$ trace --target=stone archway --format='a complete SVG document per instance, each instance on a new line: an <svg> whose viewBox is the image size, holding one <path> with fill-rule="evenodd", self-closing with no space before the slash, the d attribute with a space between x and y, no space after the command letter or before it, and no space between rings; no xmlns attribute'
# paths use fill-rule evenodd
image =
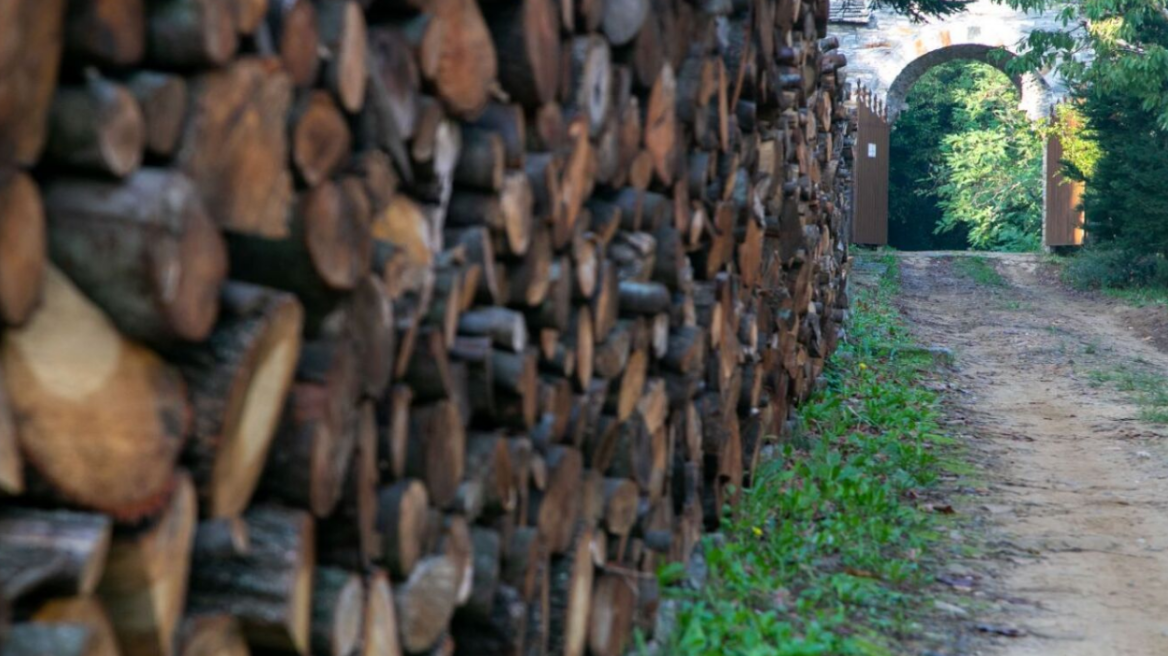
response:
<svg viewBox="0 0 1168 656"><path fill-rule="evenodd" d="M960 14L937 21L917 23L887 8L874 8L872 0L831 0L831 33L839 38L841 51L847 56L850 79L884 100L888 126L894 122L905 106L905 99L915 83L932 68L953 60L975 60L994 66L1008 75L1021 92L1020 107L1034 120L1049 116L1052 109L1068 92L1055 70L1016 76L1006 71L1012 50L1033 31L1061 28L1057 10L1034 15L1017 11L991 0L977 0ZM1048 247L1082 244L1081 214L1073 203L1078 191L1063 180L1059 168L1060 148L1055 137L1047 146L1044 161L1044 211L1043 244ZM877 148L865 151L878 158L888 156ZM881 168L886 179L889 163L885 159ZM888 234L885 227L876 234Z"/></svg>
<svg viewBox="0 0 1168 656"><path fill-rule="evenodd" d="M848 58L848 71L851 80L887 99L890 113L894 114L903 108L903 99L914 82L930 68L944 62L959 59L972 59L1003 68L1006 63L989 53L997 51L1011 51L1034 30L1061 28L1057 11L1034 14L1017 11L991 0L977 0L960 14L942 19L916 23L886 7L874 8L871 0L832 0L830 32L840 39L840 49ZM1025 107L1031 115L1048 108L1066 94L1065 86L1054 70L1014 80L1031 106Z"/></svg>
<svg viewBox="0 0 1168 656"><path fill-rule="evenodd" d="M981 62L997 68L1007 75L1018 89L1021 99L1019 106L1031 119L1036 120L1049 116L1052 105L1052 93L1050 87L1042 77L1034 74L1016 75L1008 71L1008 63L1014 58L1014 54L997 46L975 43L967 43L941 47L927 52L906 65L889 85L886 96L887 110L890 121L894 122L904 108L908 94L919 79L932 68L953 61L964 60Z"/></svg>

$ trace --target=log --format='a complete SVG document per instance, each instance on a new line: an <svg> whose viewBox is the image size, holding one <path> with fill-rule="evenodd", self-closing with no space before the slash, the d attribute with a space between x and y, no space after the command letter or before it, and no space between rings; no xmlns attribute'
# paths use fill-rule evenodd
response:
<svg viewBox="0 0 1168 656"><path fill-rule="evenodd" d="M269 0L232 0L233 18L236 30L242 35L251 35L258 29L263 22L268 8Z"/></svg>
<svg viewBox="0 0 1168 656"><path fill-rule="evenodd" d="M624 536L630 532L636 522L639 498L637 485L629 479L620 479L608 478L603 481L602 489L603 497L603 512L601 516L605 529L613 535Z"/></svg>
<svg viewBox="0 0 1168 656"><path fill-rule="evenodd" d="M276 239L250 234L228 233L230 267L234 276L249 282L283 289L297 293L310 311L310 324L315 325L312 317L319 319L337 301L338 292L351 291L371 268L373 244L371 230L342 188L331 182L326 182L301 194L288 221L286 236Z"/></svg>
<svg viewBox="0 0 1168 656"><path fill-rule="evenodd" d="M365 612L362 625L364 633L360 652L360 656L400 656L402 652L393 594L388 576L382 570L374 570L365 578L365 587L366 595Z"/></svg>
<svg viewBox="0 0 1168 656"><path fill-rule="evenodd" d="M498 73L500 84L513 100L530 109L553 101L559 83L560 63L559 22L555 5L547 0L525 0L521 2L488 7L487 21L499 60Z"/></svg>
<svg viewBox="0 0 1168 656"><path fill-rule="evenodd" d="M649 0L609 0L603 3L603 15L601 27L609 42L614 46L622 46L629 43L636 37L649 14L650 4Z"/></svg>
<svg viewBox="0 0 1168 656"><path fill-rule="evenodd" d="M219 289L226 275L227 260L224 242L205 211L194 186L182 174L162 169L142 169L120 184L76 179L57 179L45 188L45 206L48 219L49 252L55 264L65 272L78 288L107 312L123 335L153 344L204 340L210 332L219 311Z"/></svg>
<svg viewBox="0 0 1168 656"><path fill-rule="evenodd" d="M67 625L84 627L92 633L92 653L107 656L119 656L122 652L119 648L116 636L108 614L101 602L90 596L77 596L52 599L42 605L31 616L33 622L50 625Z"/></svg>
<svg viewBox="0 0 1168 656"><path fill-rule="evenodd" d="M38 656L49 654L56 656L101 656L99 637L93 630L82 625L63 623L39 623L31 622L14 626L10 631L4 644L0 646L0 656Z"/></svg>
<svg viewBox="0 0 1168 656"><path fill-rule="evenodd" d="M0 511L0 533L6 548L0 551L0 585L6 600L16 600L26 595L43 594L70 596L91 594L95 591L104 571L111 538L112 523L107 516L63 510L37 510L11 506Z"/></svg>
<svg viewBox="0 0 1168 656"><path fill-rule="evenodd" d="M234 56L238 46L238 40L233 9L230 0L153 0L147 4L147 53L150 62L166 68L177 68L214 67L226 65Z"/></svg>
<svg viewBox="0 0 1168 656"><path fill-rule="evenodd" d="M672 67L667 63L660 68L660 72L653 83L646 110L644 138L644 146L652 158L654 172L663 183L668 184L672 182L677 142L677 126L675 113L677 84Z"/></svg>
<svg viewBox="0 0 1168 656"><path fill-rule="evenodd" d="M379 81L384 94L388 116L392 123L393 133L399 141L413 137L420 117L419 95L421 84L421 75L410 44L400 30L381 26L370 27L368 38L372 62L370 73L372 78Z"/></svg>
<svg viewBox="0 0 1168 656"><path fill-rule="evenodd" d="M188 106L188 87L185 80L177 75L147 71L140 71L133 74L126 82L127 88L137 101L145 124L145 148L148 155L160 158L168 158L174 154L181 136Z"/></svg>
<svg viewBox="0 0 1168 656"><path fill-rule="evenodd" d="M430 6L430 12L419 17L406 28L406 35L416 46L422 76L433 85L437 94L452 113L458 117L472 119L482 112L488 100L489 87L496 77L497 69L496 54L487 25L477 3L472 0L441 0Z"/></svg>
<svg viewBox="0 0 1168 656"><path fill-rule="evenodd" d="M527 324L522 313L500 307L484 307L462 313L459 318L458 331L465 335L490 337L495 345L516 353L521 353L526 349L528 342Z"/></svg>
<svg viewBox="0 0 1168 656"><path fill-rule="evenodd" d="M106 567L97 592L109 613L123 653L127 656L171 653L176 632L182 616L197 518L197 503L194 485L185 473L179 479L168 506L158 517L142 528L119 531L112 542Z"/></svg>
<svg viewBox="0 0 1168 656"><path fill-rule="evenodd" d="M382 538L377 527L379 473L377 455L378 430L376 412L373 401L363 401L359 404L354 420L356 424L356 447L343 482L342 494L337 509L319 527L317 545L320 561L338 565L350 569L367 569L382 551Z"/></svg>
<svg viewBox="0 0 1168 656"><path fill-rule="evenodd" d="M182 621L179 628L175 652L176 656L249 656L250 652L246 643L238 622L235 618L225 613L209 613L205 614L188 614Z"/></svg>
<svg viewBox="0 0 1168 656"><path fill-rule="evenodd" d="M0 322L18 326L27 320L40 300L47 259L45 216L40 194L32 178L21 172L0 173Z"/></svg>
<svg viewBox="0 0 1168 656"><path fill-rule="evenodd" d="M243 57L224 69L207 73L195 79L192 88L190 117L176 158L178 165L194 182L209 213L222 229L274 238L288 235L287 218L292 201L291 178L286 166L288 151L285 120L291 103L291 81L276 62Z"/></svg>
<svg viewBox="0 0 1168 656"><path fill-rule="evenodd" d="M336 568L318 567L315 572L313 582L311 633L312 653L330 656L348 656L356 653L363 636L364 592L361 579L358 575Z"/></svg>
<svg viewBox="0 0 1168 656"><path fill-rule="evenodd" d="M94 61L115 66L135 65L145 53L145 3L141 0L98 0L89 3L70 4L66 22L66 50L71 58Z"/></svg>
<svg viewBox="0 0 1168 656"><path fill-rule="evenodd" d="M607 656L617 656L625 653L631 639L637 604L637 584L635 580L636 573L608 567L597 579L592 599L592 609L588 632L588 644L590 653Z"/></svg>
<svg viewBox="0 0 1168 656"><path fill-rule="evenodd" d="M377 522L382 541L384 552L382 557L386 566L398 578L408 577L423 554L422 543L429 497L425 485L415 480L402 480L391 486L382 489L379 494L379 511Z"/></svg>
<svg viewBox="0 0 1168 656"><path fill-rule="evenodd" d="M205 555L209 557L228 557L245 554L250 548L250 538L247 525L240 516L229 516L203 520L199 522L195 532L192 549L193 553Z"/></svg>
<svg viewBox="0 0 1168 656"><path fill-rule="evenodd" d="M456 404L450 401L440 401L434 404L412 407L410 414L410 433L407 450L406 474L423 480L429 493L431 503L438 508L444 508L455 501L459 484L463 477L466 450L465 446L466 438L461 418Z"/></svg>
<svg viewBox="0 0 1168 656"><path fill-rule="evenodd" d="M358 4L349 0L326 0L317 3L319 37L325 61L324 80L345 110L351 113L359 111L363 105L368 74L367 63L367 38L364 14Z"/></svg>
<svg viewBox="0 0 1168 656"><path fill-rule="evenodd" d="M547 450L548 484L546 491L532 491L529 509L529 520L539 528L541 536L546 540L551 553L560 553L566 550L571 543L582 506L579 492L583 473L583 459L578 449L562 446L553 446Z"/></svg>
<svg viewBox="0 0 1168 656"><path fill-rule="evenodd" d="M474 227L484 225L494 233L504 235L507 252L518 256L527 253L533 234L533 201L532 188L526 176L518 173L504 174L501 191L494 195L468 191L456 191L450 201L447 225L454 227Z"/></svg>
<svg viewBox="0 0 1168 656"><path fill-rule="evenodd" d="M194 559L191 571L188 607L191 612L226 612L238 619L249 644L260 647L308 654L309 649L314 567L313 520L307 513L278 507L261 505L250 508L245 515L252 544L248 554L231 558Z"/></svg>
<svg viewBox="0 0 1168 656"><path fill-rule="evenodd" d="M12 165L31 167L40 160L48 132L49 109L54 96L64 44L65 28L64 23L66 0L19 0L5 3L0 12L0 41L8 45L0 55L0 114L0 165L6 168Z"/></svg>
<svg viewBox="0 0 1168 656"><path fill-rule="evenodd" d="M29 464L61 495L81 505L129 519L149 514L163 505L173 482L174 467L190 421L182 379L153 353L119 335L107 318L56 269L48 268L44 302L24 327L6 332L0 351L0 359L13 411L23 418L18 427L21 449Z"/></svg>
<svg viewBox="0 0 1168 656"><path fill-rule="evenodd" d="M433 647L441 638L455 611L460 573L454 563L444 555L426 557L419 563L407 581L401 585L395 593L395 604L402 646L406 652L421 652Z"/></svg>
<svg viewBox="0 0 1168 656"><path fill-rule="evenodd" d="M310 86L318 77L320 57L319 52L319 33L317 25L317 12L311 0L270 0L268 4L267 25L275 42L276 50L293 85L300 87Z"/></svg>
<svg viewBox="0 0 1168 656"><path fill-rule="evenodd" d="M45 151L46 158L58 164L83 171L123 177L137 169L141 163L146 139L146 126L142 112L133 95L122 85L94 76L83 85L62 87L58 89L50 109L48 139Z"/></svg>
<svg viewBox="0 0 1168 656"><path fill-rule="evenodd" d="M300 341L303 311L292 295L233 281L224 287L220 297L222 309L219 322L204 344L182 348L171 354L188 385L195 418L191 438L184 456L198 484L203 515L211 517L228 517L240 514L248 504L259 479L293 377Z"/></svg>
<svg viewBox="0 0 1168 656"><path fill-rule="evenodd" d="M260 485L261 492L291 505L309 510L319 519L329 516L340 500L344 479L355 449L359 418L354 407L357 396L356 363L349 343L311 342L302 349L297 382L292 386ZM309 376L304 373L310 368L314 370Z"/></svg>
<svg viewBox="0 0 1168 656"><path fill-rule="evenodd" d="M318 185L331 177L348 157L351 144L351 138L345 118L328 93L319 90L302 93L293 105L289 116L290 148L294 169L302 181L310 187Z"/></svg>
<svg viewBox="0 0 1168 656"><path fill-rule="evenodd" d="M589 616L592 604L593 570L593 556L591 552L593 540L592 529L581 526L574 533L565 553L552 561L550 572L550 594L551 652L572 656L579 656L585 653L589 631Z"/></svg>
<svg viewBox="0 0 1168 656"><path fill-rule="evenodd" d="M9 404L2 373L0 371L0 497L7 496L17 496L25 490L25 482L23 458L19 451L17 431L15 421Z"/></svg>
<svg viewBox="0 0 1168 656"><path fill-rule="evenodd" d="M501 188L505 171L505 152L503 140L498 134L490 131L472 128L462 128L462 147L454 173L454 180L458 184L495 192Z"/></svg>

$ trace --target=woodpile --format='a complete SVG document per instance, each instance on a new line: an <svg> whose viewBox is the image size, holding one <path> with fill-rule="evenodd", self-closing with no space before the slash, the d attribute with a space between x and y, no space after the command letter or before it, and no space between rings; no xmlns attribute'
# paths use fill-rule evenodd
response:
<svg viewBox="0 0 1168 656"><path fill-rule="evenodd" d="M652 637L660 598L655 572L665 562L687 562L703 531L715 529L751 475L765 441L784 434L792 407L807 397L835 345L844 310L851 131L841 53L826 30L827 0L7 0L0 4L0 499L0 655L187 655L286 652L335 656L419 654L623 655L636 628Z"/></svg>

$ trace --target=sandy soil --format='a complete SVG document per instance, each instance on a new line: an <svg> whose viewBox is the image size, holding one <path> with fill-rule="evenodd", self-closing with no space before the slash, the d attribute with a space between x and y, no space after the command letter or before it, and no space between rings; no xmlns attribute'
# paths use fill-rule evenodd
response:
<svg viewBox="0 0 1168 656"><path fill-rule="evenodd" d="M1012 656L1168 656L1168 438L1168 429L1138 421L1139 409L1128 394L1091 380L1090 372L1149 366L1168 374L1168 355L1157 349L1146 322L1132 321L1141 315L1117 308L1114 302L1071 294L1054 285L1034 256L997 256L991 260L1009 283L1005 288L979 285L956 271L949 255L901 253L902 307L922 343L952 349L956 358L947 411L949 426L969 439L971 457L981 462L984 485L962 511L976 516L990 558L973 574L975 593L984 605L965 629L983 636L958 652Z"/></svg>

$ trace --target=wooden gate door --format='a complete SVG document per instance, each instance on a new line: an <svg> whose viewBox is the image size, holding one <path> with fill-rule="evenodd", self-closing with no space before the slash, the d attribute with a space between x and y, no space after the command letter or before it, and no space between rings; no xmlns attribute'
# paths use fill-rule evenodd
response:
<svg viewBox="0 0 1168 656"><path fill-rule="evenodd" d="M1063 156L1063 147L1057 134L1052 134L1047 141L1044 157L1044 208L1043 245L1047 247L1064 246L1078 246L1082 244L1084 233L1083 225L1084 221L1083 213L1079 208L1083 187L1083 183L1067 179L1062 175L1060 162ZM1057 120L1056 115L1052 113L1051 120Z"/></svg>
<svg viewBox="0 0 1168 656"><path fill-rule="evenodd" d="M869 91L861 90L857 95L858 122L854 158L855 173L853 192L853 224L852 243L866 245L887 245L888 236L889 144L890 125L881 105Z"/></svg>

